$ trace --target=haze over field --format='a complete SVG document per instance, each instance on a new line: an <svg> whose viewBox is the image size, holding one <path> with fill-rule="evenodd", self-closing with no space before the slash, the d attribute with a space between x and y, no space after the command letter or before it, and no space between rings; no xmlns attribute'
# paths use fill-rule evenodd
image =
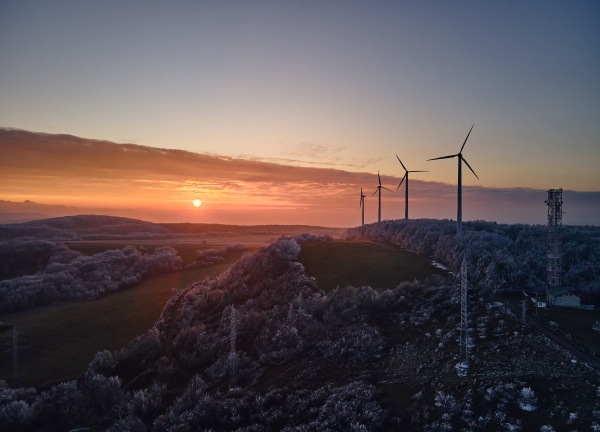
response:
<svg viewBox="0 0 600 432"><path fill-rule="evenodd" d="M471 124L476 123L464 153L481 180L467 172L464 176L464 218L506 222L545 223L545 189L564 188L565 224L600 224L600 145L600 5L594 1L537 1L504 3L438 2L189 2L170 3L133 1L122 4L60 0L49 3L36 1L0 2L0 125L2 129L0 210L4 221L81 213L104 213L165 222L181 221L244 224L272 223L353 226L360 223L359 189L366 190L366 222L376 221L376 173L380 171L384 185L395 191L403 172L394 154L398 154L409 169L430 170L411 178L411 218L456 218L456 161L425 162L428 158L457 153ZM383 219L403 217L402 189L395 195L383 193ZM28 134L11 129L79 136Z"/></svg>

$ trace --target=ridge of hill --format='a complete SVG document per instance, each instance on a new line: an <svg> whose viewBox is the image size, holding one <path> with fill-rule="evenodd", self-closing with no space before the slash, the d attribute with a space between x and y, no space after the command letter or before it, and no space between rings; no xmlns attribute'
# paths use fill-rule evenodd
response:
<svg viewBox="0 0 600 432"><path fill-rule="evenodd" d="M74 215L9 224L0 224L0 240L5 240L28 236L35 237L39 239L84 240L150 239L180 237L193 235L208 236L219 234L235 235L258 234L269 234L274 236L299 234L307 232L323 235L328 234L338 236L345 232L342 228L301 225L240 225L189 223L157 223L123 217L100 215Z"/></svg>

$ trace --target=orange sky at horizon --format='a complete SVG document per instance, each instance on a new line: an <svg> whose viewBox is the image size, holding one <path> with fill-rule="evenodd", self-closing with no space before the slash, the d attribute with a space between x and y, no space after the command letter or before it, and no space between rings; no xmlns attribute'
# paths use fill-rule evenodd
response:
<svg viewBox="0 0 600 432"><path fill-rule="evenodd" d="M299 167L256 161L92 140L62 135L39 134L22 131L0 129L0 151L11 156L0 161L0 174L3 184L0 199L13 202L31 201L39 205L38 212L44 213L44 206L66 206L63 212L107 214L130 217L155 222L186 222L248 225L257 224L294 224L348 227L360 224L361 212L359 204L361 186L366 196L365 219L367 223L376 221L378 200L376 195L377 174L350 172L333 169ZM463 210L465 220L482 219L505 222L545 223L545 191L526 189L506 189L463 186L464 201ZM456 218L456 185L421 180L416 174L410 178L410 218ZM404 184L397 193L382 191L382 219L404 218ZM572 223L593 223L598 205L597 193L594 200L583 205L581 216L576 212ZM381 175L383 185L395 191L401 177ZM192 205L196 198L203 204L197 208Z"/></svg>

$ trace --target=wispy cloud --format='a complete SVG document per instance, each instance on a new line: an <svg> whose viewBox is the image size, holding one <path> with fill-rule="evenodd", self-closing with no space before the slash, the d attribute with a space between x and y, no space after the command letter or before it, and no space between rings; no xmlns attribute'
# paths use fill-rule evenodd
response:
<svg viewBox="0 0 600 432"><path fill-rule="evenodd" d="M1 199L11 201L31 200L46 204L108 209L127 209L129 215L144 218L236 223L304 223L335 226L350 226L359 223L359 191L361 186L368 196L366 204L367 220L375 220L378 196L370 197L377 187L377 173L351 172L338 169L309 167L156 148L83 139L65 135L52 135L0 129L0 153L7 156L0 159ZM464 186L464 219L486 219L504 222L545 223L545 190L509 189ZM456 213L456 185L410 179L411 217L455 218ZM600 224L600 191L588 193L565 191L566 223ZM384 191L382 208L385 219L403 216L404 196L403 186L397 194ZM311 157L321 155L333 158L344 148L328 149L313 145L305 150ZM400 181L399 177L382 175L382 183L394 191ZM192 213L188 202L198 197L205 202L200 212Z"/></svg>
<svg viewBox="0 0 600 432"><path fill-rule="evenodd" d="M345 155L346 146L328 146L307 142L302 142L294 144L283 141L278 142L281 157L258 157L254 155L238 155L239 158L248 160L280 164L299 166L309 166L339 168L362 169L384 159L384 157L368 158L363 158L349 157Z"/></svg>

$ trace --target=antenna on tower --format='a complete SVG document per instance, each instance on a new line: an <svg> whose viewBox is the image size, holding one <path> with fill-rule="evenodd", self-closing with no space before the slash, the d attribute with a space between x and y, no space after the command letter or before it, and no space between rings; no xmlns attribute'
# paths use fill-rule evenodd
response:
<svg viewBox="0 0 600 432"><path fill-rule="evenodd" d="M460 329L460 358L459 362L456 366L458 376L466 376L469 368L468 359L468 346L467 299L468 288L467 273L466 259L463 258L460 274L460 302L461 306L460 311L461 320Z"/></svg>
<svg viewBox="0 0 600 432"><path fill-rule="evenodd" d="M554 288L561 285L561 247L562 243L560 235L560 230L562 226L562 189L548 189L548 198L545 202L548 207L547 251L547 282L548 288Z"/></svg>
<svg viewBox="0 0 600 432"><path fill-rule="evenodd" d="M237 372L238 362L236 349L237 327L237 311L233 305L231 305L230 310L230 351L228 360L229 364L230 374L230 384L229 386L230 390L237 388Z"/></svg>

